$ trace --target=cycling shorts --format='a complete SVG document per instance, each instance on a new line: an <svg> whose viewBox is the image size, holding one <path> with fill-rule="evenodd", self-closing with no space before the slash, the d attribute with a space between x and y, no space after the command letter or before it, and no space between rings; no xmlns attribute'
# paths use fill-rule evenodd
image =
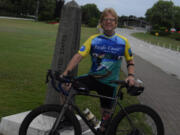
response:
<svg viewBox="0 0 180 135"><path fill-rule="evenodd" d="M95 91L100 95L111 97L114 97L116 90L116 88L102 83L97 80L91 76L85 75L86 76L82 76L78 77L79 82L85 85L88 89L88 90L93 91ZM112 109L114 101L110 99L100 98L100 103L102 108L107 109Z"/></svg>

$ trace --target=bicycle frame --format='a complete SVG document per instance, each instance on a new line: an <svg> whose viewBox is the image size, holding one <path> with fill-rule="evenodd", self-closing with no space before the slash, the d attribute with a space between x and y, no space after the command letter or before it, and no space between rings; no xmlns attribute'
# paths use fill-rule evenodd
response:
<svg viewBox="0 0 180 135"><path fill-rule="evenodd" d="M87 120L85 116L79 108L79 107L72 102L71 101L72 98L77 95L92 96L90 97L101 98L110 99L114 101L114 104L112 110L112 114L110 118L110 122L112 122L113 116L116 109L117 104L120 108L120 109L124 111L129 122L133 129L133 127L134 127L126 112L126 111L123 107L118 101L119 97L122 101L123 95L122 90L123 86L121 86L118 91L117 95L114 98L101 95L95 94L90 94L86 92L80 92L76 90L75 91L72 87L72 89L70 89L69 95L68 95L66 100L63 106L60 114L56 120L54 125L53 126L52 130L50 131L50 135L53 135L58 127L61 120L65 112L68 108L70 106L71 106L73 111L74 109L77 113L83 120L88 126L95 135L97 135L97 131L93 125ZM108 127L105 134L107 135L109 130L110 130L110 124L108 124Z"/></svg>

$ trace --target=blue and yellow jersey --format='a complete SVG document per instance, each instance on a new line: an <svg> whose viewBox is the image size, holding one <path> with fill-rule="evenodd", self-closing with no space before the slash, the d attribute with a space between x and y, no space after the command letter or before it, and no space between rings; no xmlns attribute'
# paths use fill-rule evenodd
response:
<svg viewBox="0 0 180 135"><path fill-rule="evenodd" d="M93 35L90 37L88 39L81 47L78 53L84 57L88 55L89 54L91 55L92 65L89 74L95 74L97 75L106 74L107 70L111 72L111 74L105 78L101 79L98 80L101 82L112 86L116 86L114 84L110 84L109 81L114 80L118 80L119 78L122 59L123 55L125 57L126 61L132 60L133 58L130 46L128 40L124 37L116 33L113 36L109 37L103 34L97 34Z"/></svg>

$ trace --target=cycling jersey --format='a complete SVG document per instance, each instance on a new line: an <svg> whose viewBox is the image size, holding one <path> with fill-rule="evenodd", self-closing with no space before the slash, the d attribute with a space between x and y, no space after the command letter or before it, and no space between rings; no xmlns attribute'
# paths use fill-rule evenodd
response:
<svg viewBox="0 0 180 135"><path fill-rule="evenodd" d="M91 55L92 65L89 74L98 75L102 75L108 73L106 72L110 72L111 74L104 78L99 79L99 81L105 84L112 86L117 86L114 84L109 83L109 81L113 80L117 80L119 79L121 63L122 61L122 57L125 56L126 61L132 60L133 58L130 46L127 39L124 37L116 33L113 36L109 37L104 34L96 34L91 36L81 47L78 53L84 57L88 55L89 54Z"/></svg>

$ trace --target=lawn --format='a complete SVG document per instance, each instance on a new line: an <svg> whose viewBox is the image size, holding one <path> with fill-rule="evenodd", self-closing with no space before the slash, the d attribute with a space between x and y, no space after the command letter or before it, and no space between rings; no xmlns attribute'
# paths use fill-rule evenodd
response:
<svg viewBox="0 0 180 135"><path fill-rule="evenodd" d="M169 48L173 50L177 50L180 51L180 41L178 41L169 37L157 36L152 35L149 33L132 33L132 37L133 36L140 39L145 41L146 42L152 43L152 44L160 46L167 48Z"/></svg>
<svg viewBox="0 0 180 135"><path fill-rule="evenodd" d="M49 69L51 64L56 38L57 33L58 25L48 24L41 22L28 21L20 20L16 20L0 19L0 62L1 60L0 69L0 118L6 116L29 110L38 106L44 103L47 88L45 84L45 78L47 69ZM91 109L98 113L97 107L99 107L99 100L80 96L75 100L81 107L83 109L88 106ZM81 32L81 44L91 35L97 32L96 28L90 28L82 27ZM81 62L79 66L79 70L78 75L86 73L89 69L90 63L90 58L88 57ZM137 102L136 98L130 98L133 100L128 100L129 96L125 101L126 104ZM125 76L121 76L122 78Z"/></svg>
<svg viewBox="0 0 180 135"><path fill-rule="evenodd" d="M38 22L18 20L14 20L0 19L0 62L1 60L0 69L1 69L0 74L0 117L20 112L31 109L43 103L45 98L46 91L45 78L46 72L50 67L51 62L57 33L58 25L47 24L42 22ZM96 32L96 29L82 28L82 32L81 37L81 43L85 41L88 36ZM86 68L81 68L81 65L80 68L84 73L84 70L89 70ZM81 72L78 73L81 74Z"/></svg>

